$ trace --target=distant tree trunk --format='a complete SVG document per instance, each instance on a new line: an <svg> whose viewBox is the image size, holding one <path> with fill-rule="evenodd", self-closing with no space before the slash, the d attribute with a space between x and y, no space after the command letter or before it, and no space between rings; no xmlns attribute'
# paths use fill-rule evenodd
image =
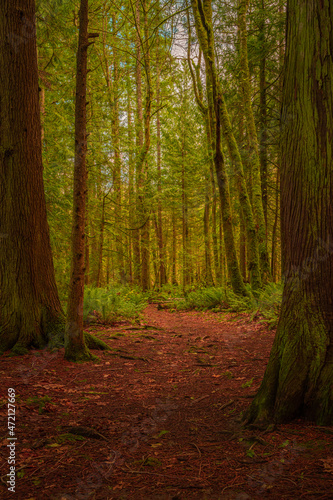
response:
<svg viewBox="0 0 333 500"><path fill-rule="evenodd" d="M128 163L129 167L128 194L128 203L129 207L128 220L128 224L129 228L134 227L135 223L135 218L133 215L133 210L132 205L134 202L134 175L133 148L132 144L133 142L132 117L131 96L130 80L128 77L127 86L127 110L128 132ZM129 265L128 270L130 283L134 282L133 281L133 231L134 230L130 229L128 239L128 259Z"/></svg>
<svg viewBox="0 0 333 500"><path fill-rule="evenodd" d="M240 218L240 238L239 242L240 248L240 267L243 279L246 283L247 279L247 275L246 254L246 233L244 219L242 212L241 211Z"/></svg>
<svg viewBox="0 0 333 500"><path fill-rule="evenodd" d="M211 247L210 236L210 209L209 211L210 203L210 179L208 174L206 177L205 208L204 206L204 230L205 252L205 267L204 271L205 275L205 284L208 286L214 286L214 281L212 271Z"/></svg>
<svg viewBox="0 0 333 500"><path fill-rule="evenodd" d="M148 166L147 157L150 146L150 128L151 118L152 92L151 73L150 50L150 40L148 28L148 13L150 0L143 0L142 4L143 8L144 32L144 63L145 85L144 129L144 142L143 147L140 152L139 159L143 176L143 188L140 195L140 199L142 218L146 217L146 221L142 229L141 236L141 283L144 291L150 289L150 211L147 205L148 195Z"/></svg>
<svg viewBox="0 0 333 500"><path fill-rule="evenodd" d="M182 263L183 278L182 282L183 286L183 289L185 292L186 286L190 284L190 279L189 272L190 274L189 265L189 239L188 216L187 194L186 190L185 167L185 138L184 136L182 147L182 192L182 240L183 244Z"/></svg>
<svg viewBox="0 0 333 500"><path fill-rule="evenodd" d="M284 289L282 306L276 335L268 365L260 388L248 412L248 422L257 424L269 421L286 422L296 417L308 418L321 425L333 425L333 299L332 295L333 273L333 156L332 152L333 134L333 90L331 77L333 73L333 9L330 2L310 2L306 0L289 0L287 8L287 32L285 74L281 123L281 207Z"/></svg>
<svg viewBox="0 0 333 500"><path fill-rule="evenodd" d="M57 292L46 212L43 177L40 110L38 92L38 78L35 15L35 0L1 0L0 5L0 188L0 351L11 349L17 353L23 353L27 347L41 347L48 343L55 343L63 338L65 322Z"/></svg>
<svg viewBox="0 0 333 500"><path fill-rule="evenodd" d="M46 89L42 88L40 90L40 103L41 123L41 132L42 148L45 135L44 125L45 117L45 90Z"/></svg>
<svg viewBox="0 0 333 500"><path fill-rule="evenodd" d="M85 285L89 286L90 282L90 255L89 234L89 229L88 208L88 190L87 188L86 203L86 207L85 228L85 243L84 241L85 249L85 260L84 264L85 268Z"/></svg>
<svg viewBox="0 0 333 500"><path fill-rule="evenodd" d="M178 284L177 277L177 236L176 219L176 215L174 207L172 210L172 256L171 260L172 264L172 282L173 286Z"/></svg>
<svg viewBox="0 0 333 500"><path fill-rule="evenodd" d="M107 15L104 11L103 20L103 58L100 56L106 82L108 102L110 107L111 129L111 133L113 152L113 170L112 168L113 180L114 204L115 205L114 216L114 228L116 252L116 267L120 276L124 274L123 242L122 241L123 237L121 229L122 219L122 166L120 140L119 98L120 93L119 86L119 60L117 48L117 39L116 35L117 31L116 18L114 11L111 15L112 26L111 57L111 63L109 60L109 46L106 39L107 31Z"/></svg>
<svg viewBox="0 0 333 500"><path fill-rule="evenodd" d="M224 242L227 259L229 277L234 292L241 295L248 295L242 279L238 262L232 224L232 216L229 189L229 184L222 151L221 136L223 122L227 114L223 96L216 71L215 58L214 40L212 28L212 17L211 4L210 0L204 0L203 5L201 0L192 0L192 5L200 47L204 55L206 70L206 78L207 96L209 104L208 108L209 118L211 125L215 167L220 196L222 213ZM251 270L253 281L253 286L256 290L261 287L258 250L256 243L256 237L252 212L244 181L243 181L244 190L241 200L246 206L248 219L247 217L248 234L254 243L250 247L253 252L253 265ZM240 169L243 168L240 161ZM230 137L230 133L226 135Z"/></svg>
<svg viewBox="0 0 333 500"><path fill-rule="evenodd" d="M92 356L85 344L83 326L84 271L85 215L87 184L86 156L87 146L86 121L86 92L87 70L88 30L88 0L81 0L79 16L79 38L77 56L76 89L75 116L75 152L74 175L73 204L72 247L72 259L67 312L67 317L65 337L65 358L74 361L83 360L90 360Z"/></svg>
<svg viewBox="0 0 333 500"><path fill-rule="evenodd" d="M215 273L216 285L220 285L222 281L222 277L220 273L219 256L219 251L217 229L217 204L218 194L217 194L215 178L213 168L210 172L211 174L212 200L212 231L213 253L214 269Z"/></svg>
<svg viewBox="0 0 333 500"><path fill-rule="evenodd" d="M263 196L261 182L260 155L259 150L259 145L252 105L252 101L251 82L248 61L247 34L246 17L249 0L239 0L239 23L240 45L240 56L241 86L243 91L244 111L249 143L249 163L251 167L252 185L252 195L253 199L252 204L256 225L257 237L259 248L260 265L262 282L267 283L270 277L270 271L266 237L266 227L263 203ZM262 90L260 111L262 111L263 102L262 101L264 95L265 89ZM261 78L265 77L264 67L261 67Z"/></svg>
<svg viewBox="0 0 333 500"><path fill-rule="evenodd" d="M262 201L266 230L267 235L267 216L268 194L268 159L267 144L268 140L267 127L267 100L266 77L266 19L265 0L261 0L261 3L259 11L260 18L259 23L259 33L258 38L260 51L259 74L259 81L260 101L259 116L260 122L259 143L260 165L261 181Z"/></svg>
<svg viewBox="0 0 333 500"><path fill-rule="evenodd" d="M103 195L102 206L101 217L99 233L98 257L98 262L96 282L96 286L97 288L102 286L103 284L103 260L104 240L105 218L105 203L107 195Z"/></svg>
<svg viewBox="0 0 333 500"><path fill-rule="evenodd" d="M272 279L274 283L277 281L277 235L278 231L279 211L279 196L280 184L279 179L280 175L278 170L276 176L275 211L275 215L272 232L272 243L271 248L272 246L271 261L271 271Z"/></svg>
<svg viewBox="0 0 333 500"><path fill-rule="evenodd" d="M166 277L165 258L165 253L163 237L162 212L162 190L161 167L161 128L160 113L159 109L160 105L160 62L158 57L157 62L157 81L156 85L157 89L156 95L157 103L156 125L157 141L157 191L158 195L157 204L157 230L158 248L159 270L159 286L162 287L167 281ZM158 33L157 35L157 41L158 39Z"/></svg>
<svg viewBox="0 0 333 500"><path fill-rule="evenodd" d="M137 0L135 13L136 17L136 53L135 72L136 94L136 122L135 126L136 130L136 153L135 166L136 190L135 223L136 229L133 230L133 254L134 260L133 264L134 278L134 284L141 284L141 260L140 237L140 225L142 224L141 217L142 210L140 208L140 193L142 189L142 164L140 158L140 154L143 147L143 116L142 93L142 70L141 61L142 57L141 52L141 26L140 5L139 0Z"/></svg>

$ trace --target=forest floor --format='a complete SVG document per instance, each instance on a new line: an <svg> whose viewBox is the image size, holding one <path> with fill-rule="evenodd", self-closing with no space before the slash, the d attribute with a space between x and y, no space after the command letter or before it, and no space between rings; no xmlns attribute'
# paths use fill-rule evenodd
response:
<svg viewBox="0 0 333 500"><path fill-rule="evenodd" d="M111 326L93 326L88 329L109 344L112 350L108 352L98 352L99 362L75 364L64 361L64 351L33 351L23 357L3 356L0 360L1 389L0 498L72 500L92 500L123 499L138 500L293 499L333 499L333 430L300 421L266 430L243 429L239 421L260 384L275 334L259 322L250 322L248 315L199 312L168 312L150 304L140 324L122 323ZM8 492L6 484L8 471L7 391L10 386L16 390L16 493Z"/></svg>

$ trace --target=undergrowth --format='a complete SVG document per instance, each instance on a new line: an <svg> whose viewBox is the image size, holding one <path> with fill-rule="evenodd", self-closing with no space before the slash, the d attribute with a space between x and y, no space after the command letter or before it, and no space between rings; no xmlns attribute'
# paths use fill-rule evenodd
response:
<svg viewBox="0 0 333 500"><path fill-rule="evenodd" d="M236 295L228 288L204 288L191 291L184 297L180 300L174 301L171 300L170 307L177 310L199 310L203 311L210 310L216 312L224 311L227 312L238 312L251 314L251 318L259 317L272 328L276 327L281 305L283 288L281 284L269 283L256 298L251 292L251 290L248 286L249 297L244 297Z"/></svg>
<svg viewBox="0 0 333 500"><path fill-rule="evenodd" d="M128 320L138 320L143 310L147 305L148 295L138 289L125 286L118 287L102 288L93 288L85 287L84 301L83 318L85 323L98 322L108 323L111 324L123 319Z"/></svg>
<svg viewBox="0 0 333 500"><path fill-rule="evenodd" d="M249 285L247 285L248 297L242 297L234 294L230 288L214 287L193 289L189 288L185 292L181 287L173 285L164 285L161 290L144 293L138 288L126 286L116 286L105 288L85 288L84 305L84 319L85 323L99 322L111 324L121 320L140 320L142 312L149 302L160 303L165 302L168 309L181 311L191 310L244 313L250 314L252 319L259 317L259 321L265 322L272 328L276 327L280 310L283 288L281 284L269 283L262 291L259 296L254 296Z"/></svg>

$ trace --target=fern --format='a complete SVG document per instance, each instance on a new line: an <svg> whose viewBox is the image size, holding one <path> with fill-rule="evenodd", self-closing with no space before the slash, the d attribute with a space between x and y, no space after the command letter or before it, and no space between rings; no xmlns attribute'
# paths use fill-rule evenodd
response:
<svg viewBox="0 0 333 500"><path fill-rule="evenodd" d="M133 320L139 318L140 314L147 304L147 296L137 290L126 287L119 287L115 288L85 288L83 316L85 322L98 319L106 323L113 323L122 319L128 319Z"/></svg>

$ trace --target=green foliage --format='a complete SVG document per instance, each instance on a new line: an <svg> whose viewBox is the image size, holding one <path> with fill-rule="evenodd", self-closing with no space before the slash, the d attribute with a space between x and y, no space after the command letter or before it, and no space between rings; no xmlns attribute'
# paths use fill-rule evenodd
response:
<svg viewBox="0 0 333 500"><path fill-rule="evenodd" d="M154 290L150 292L150 294L149 298L154 302L158 302L175 299L180 299L184 296L183 288L177 285L167 284L166 284L162 286L160 290L156 291Z"/></svg>
<svg viewBox="0 0 333 500"><path fill-rule="evenodd" d="M283 288L281 284L269 283L263 290L258 297L254 296L248 288L249 296L245 297L235 295L229 288L205 288L192 291L180 301L173 303L173 307L179 310L199 310L203 311L210 310L217 312L221 311L247 313L252 313L251 319L260 316L263 322L268 323L271 328L274 328L277 324L282 298L282 294Z"/></svg>
<svg viewBox="0 0 333 500"><path fill-rule="evenodd" d="M123 286L124 287L106 288L85 288L83 317L85 322L101 321L107 323L113 323L122 319L126 319L135 320L139 318L142 311L147 305L147 295L134 288Z"/></svg>
<svg viewBox="0 0 333 500"><path fill-rule="evenodd" d="M253 382L253 377L248 381L246 382L241 385L242 388L246 388L251 387L251 386Z"/></svg>

